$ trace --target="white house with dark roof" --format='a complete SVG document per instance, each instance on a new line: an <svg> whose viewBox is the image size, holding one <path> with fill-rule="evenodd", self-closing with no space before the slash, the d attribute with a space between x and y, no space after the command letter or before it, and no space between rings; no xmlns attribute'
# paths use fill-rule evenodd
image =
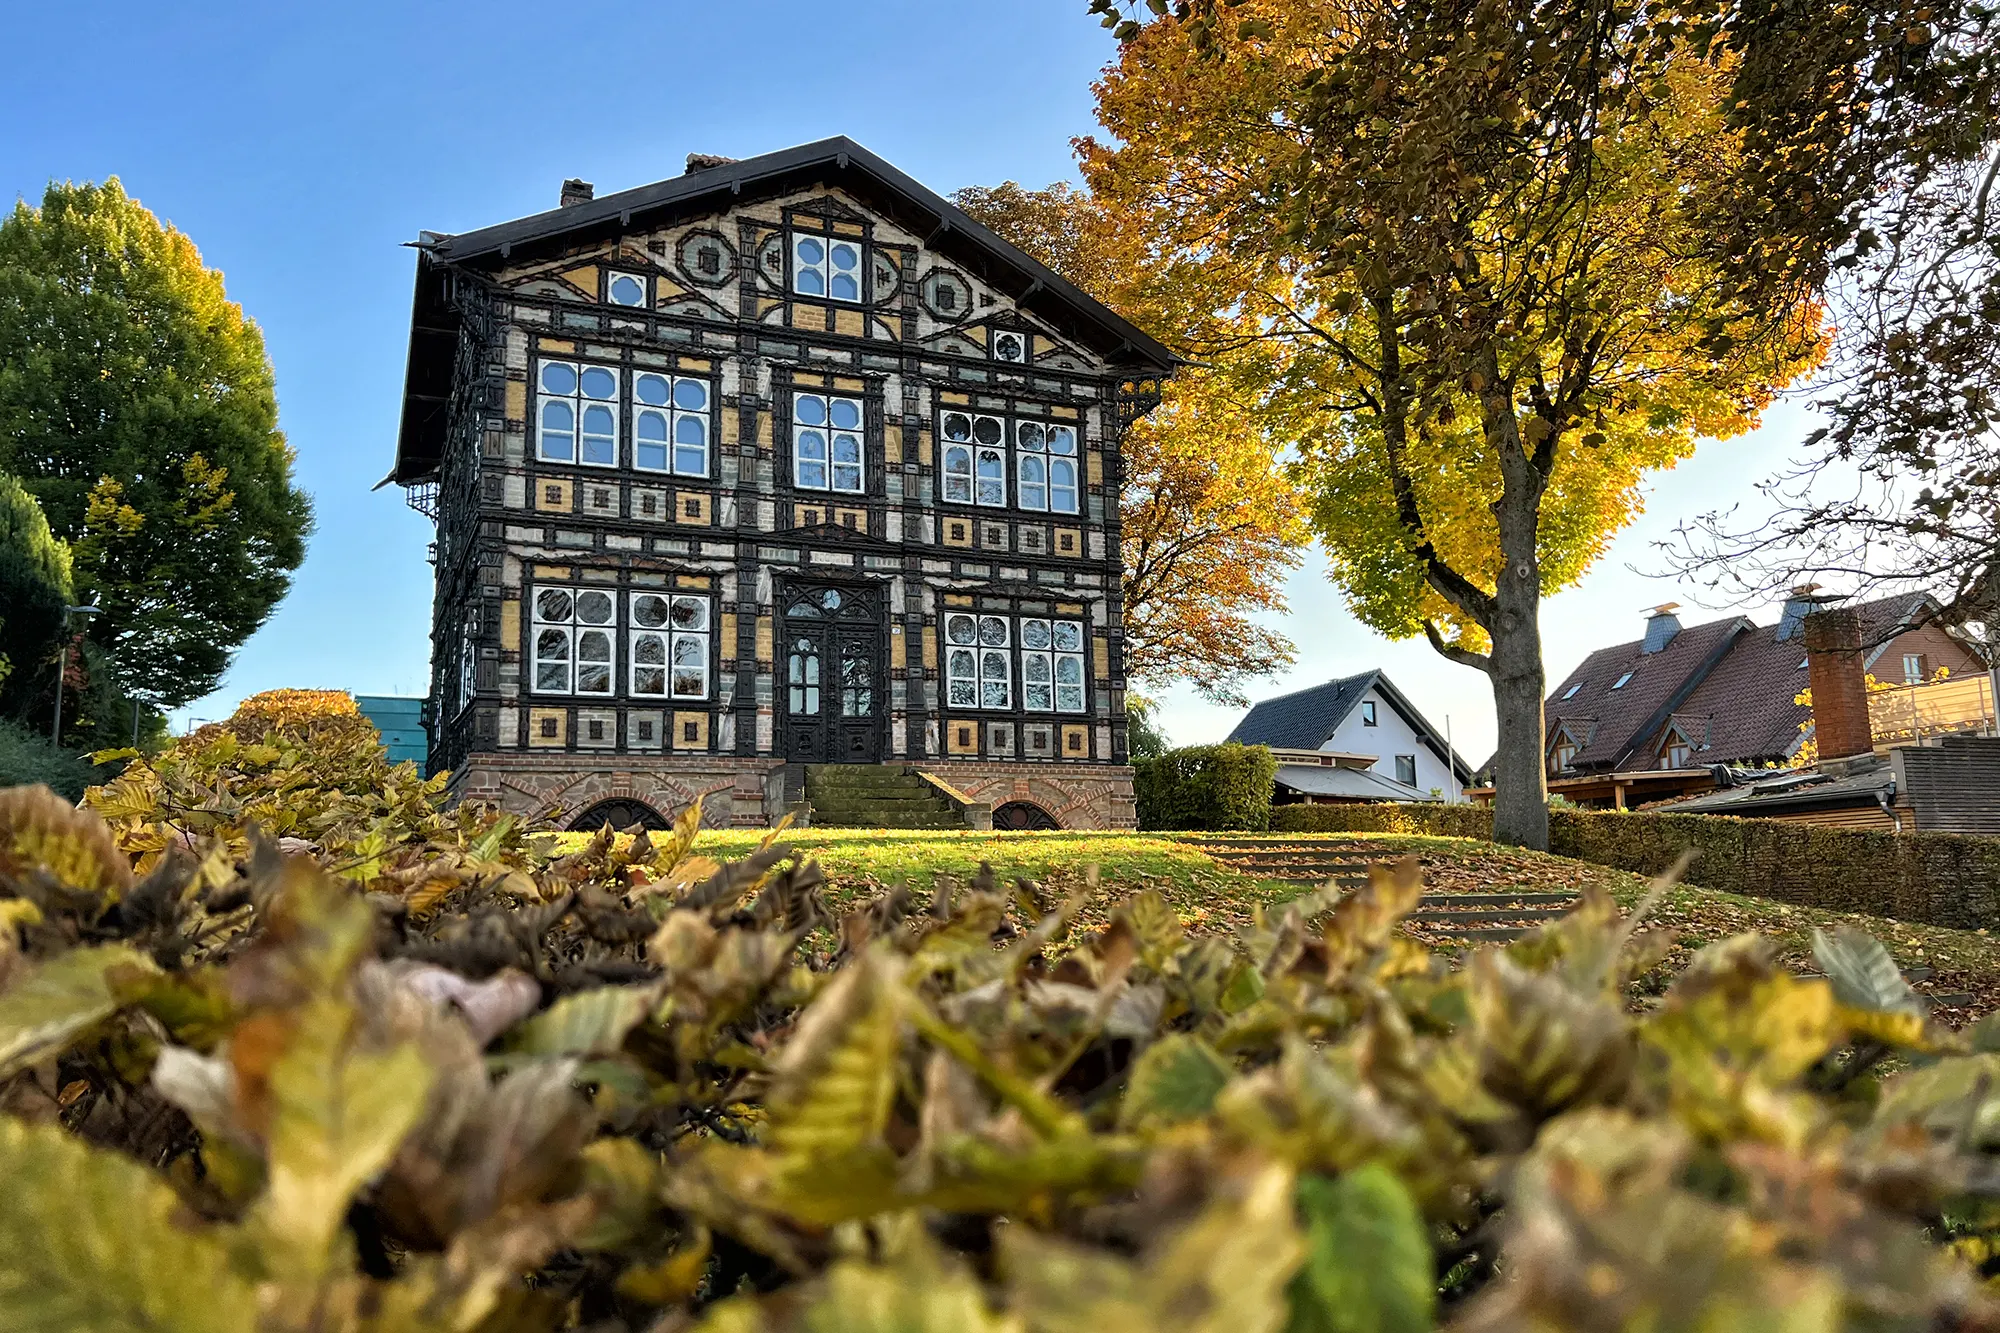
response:
<svg viewBox="0 0 2000 1333"><path fill-rule="evenodd" d="M1314 803L1459 800L1471 777L1470 766L1450 746L1443 730L1431 724L1382 672L1371 671L1259 702L1237 724L1226 740L1270 747L1279 761L1277 800Z"/></svg>

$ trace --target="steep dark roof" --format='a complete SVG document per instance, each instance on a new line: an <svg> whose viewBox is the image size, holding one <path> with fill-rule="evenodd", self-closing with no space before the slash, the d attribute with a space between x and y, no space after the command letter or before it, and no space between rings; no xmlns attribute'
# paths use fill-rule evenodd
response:
<svg viewBox="0 0 2000 1333"><path fill-rule="evenodd" d="M1753 628L1736 639L1726 655L1681 704L1676 715L1703 724L1701 735L1685 732L1695 743L1707 742L1699 757L1703 763L1756 763L1786 758L1802 737L1801 724L1811 721L1811 709L1793 701L1808 684L1802 638L1777 639L1778 625ZM1861 622L1862 641L1870 650L1867 659L1871 664L1882 648L1935 603L1926 593L1910 593L1851 606Z"/></svg>
<svg viewBox="0 0 2000 1333"><path fill-rule="evenodd" d="M1549 736L1564 721L1589 738L1574 760L1577 771L1615 771L1625 766L1635 748L1655 735L1674 712L1681 711L1688 694L1713 667L1737 637L1755 627L1748 619L1739 616L1682 629L1660 652L1645 654L1643 638L1593 652L1555 688L1545 706ZM1631 677L1622 688L1612 688L1628 672ZM1575 695L1565 698L1572 686L1578 687Z"/></svg>
<svg viewBox="0 0 2000 1333"><path fill-rule="evenodd" d="M644 186L457 235L426 234L420 242L409 366L396 465L389 479L406 483L429 475L436 468L444 427L444 397L456 344L457 316L445 294L447 271L457 267L489 269L644 226L657 226L713 212L736 201L769 197L819 184L848 186L882 208L884 215L1028 310L1106 356L1113 366L1151 375L1168 373L1179 361L1170 349L883 159L846 137L836 137L701 169Z"/></svg>
<svg viewBox="0 0 2000 1333"><path fill-rule="evenodd" d="M1256 703L1225 739L1248 745L1263 745L1280 749L1316 750L1323 745L1372 688L1410 726L1420 740L1439 760L1448 762L1462 784L1471 782L1471 771L1465 755L1453 753L1441 734L1381 671L1374 670Z"/></svg>

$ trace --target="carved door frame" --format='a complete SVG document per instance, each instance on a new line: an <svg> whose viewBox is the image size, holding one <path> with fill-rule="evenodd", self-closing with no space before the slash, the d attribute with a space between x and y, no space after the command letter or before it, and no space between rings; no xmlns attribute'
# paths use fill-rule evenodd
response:
<svg viewBox="0 0 2000 1333"><path fill-rule="evenodd" d="M878 763L885 757L888 709L885 589L879 584L804 578L782 582L777 592L778 645L775 687L781 753L787 761L809 763Z"/></svg>

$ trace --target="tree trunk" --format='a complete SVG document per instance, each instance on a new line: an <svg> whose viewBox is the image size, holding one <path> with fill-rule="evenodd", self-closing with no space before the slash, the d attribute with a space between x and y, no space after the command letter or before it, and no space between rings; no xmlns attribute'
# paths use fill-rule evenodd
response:
<svg viewBox="0 0 2000 1333"><path fill-rule="evenodd" d="M1539 625L1540 584L1537 535L1540 501L1546 482L1534 460L1524 452L1508 394L1488 397L1487 428L1501 461L1502 493L1494 508L1503 563L1496 580L1495 615L1489 629L1492 645L1488 669L1494 698L1498 735L1494 777L1493 841L1547 852L1549 837L1545 760L1545 679Z"/></svg>

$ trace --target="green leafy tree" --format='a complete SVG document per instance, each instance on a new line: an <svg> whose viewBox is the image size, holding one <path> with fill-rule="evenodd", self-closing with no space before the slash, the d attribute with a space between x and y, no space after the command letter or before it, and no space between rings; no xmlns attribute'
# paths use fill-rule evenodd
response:
<svg viewBox="0 0 2000 1333"><path fill-rule="evenodd" d="M1743 134L1727 120L1730 60L1611 0L1246 0L1234 5L1153 6L1164 15L1121 20L1128 44L1099 87L1099 117L1114 142L1082 144L1086 180L1148 255L1153 287L1190 333L1195 355L1222 359L1273 435L1294 445L1334 578L1363 622L1394 638L1424 635L1440 653L1488 675L1499 727L1495 837L1531 847L1547 846L1540 599L1577 580L1640 507L1643 476L1689 455L1698 439L1738 434L1819 353L1818 307L1802 301L1769 318L1717 253L1715 197L1737 181Z"/></svg>
<svg viewBox="0 0 2000 1333"><path fill-rule="evenodd" d="M279 430L272 372L260 332L225 295L221 273L205 267L192 241L127 196L115 178L100 184L51 184L38 209L21 202L0 226L0 469L16 474L39 501L55 534L73 544L76 593L103 608L90 629L127 691L158 706L176 706L212 689L233 652L273 611L303 557L311 505L291 479L292 453Z"/></svg>
<svg viewBox="0 0 2000 1333"><path fill-rule="evenodd" d="M53 649L62 628L63 610L72 595L71 556L67 545L55 537L37 501L16 478L0 472L0 701L9 697L8 682L25 666L38 665Z"/></svg>

